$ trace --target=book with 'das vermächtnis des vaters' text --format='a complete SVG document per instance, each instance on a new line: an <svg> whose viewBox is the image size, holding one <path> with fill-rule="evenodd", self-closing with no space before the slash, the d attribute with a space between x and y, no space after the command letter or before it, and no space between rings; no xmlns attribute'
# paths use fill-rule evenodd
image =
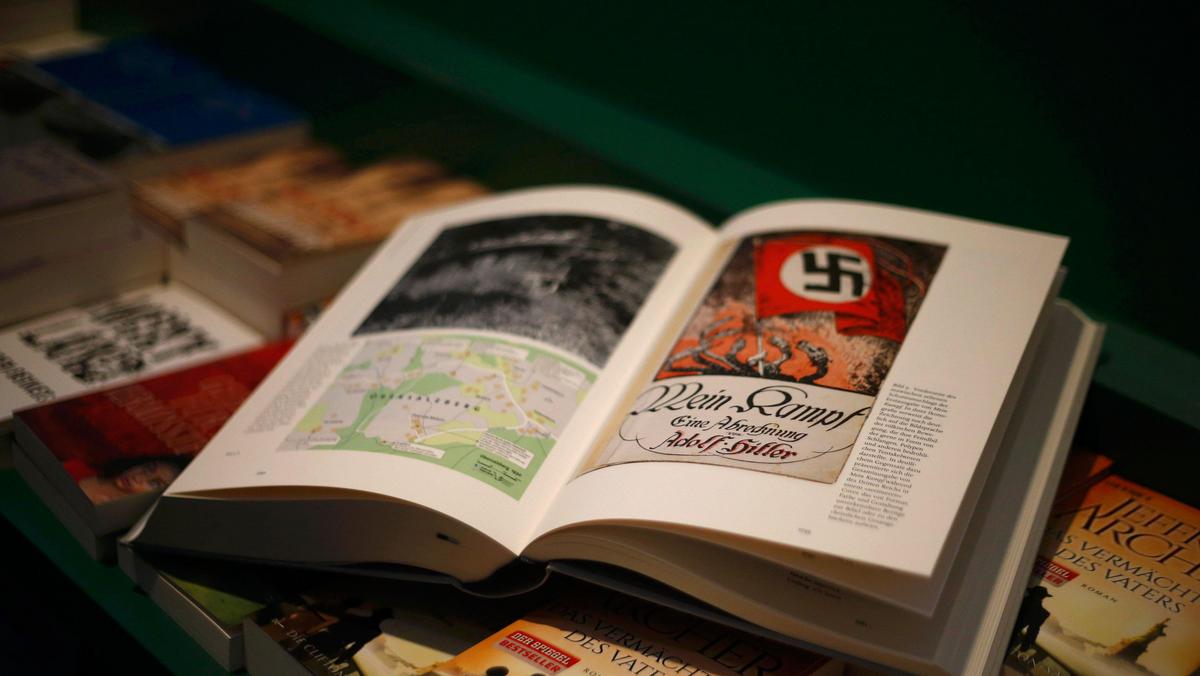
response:
<svg viewBox="0 0 1200 676"><path fill-rule="evenodd" d="M613 565L653 578L786 638L906 669L955 672L993 656L976 619L1009 613L1010 590L967 585L964 575L1017 578L1052 489L1098 346L1099 327L1055 302L1064 238L907 209L836 201L791 201L754 208L715 228L651 195L604 188L566 187L513 192L418 216L389 239L129 536L132 546L310 566L401 565L479 583L514 561L581 560Z"/></svg>

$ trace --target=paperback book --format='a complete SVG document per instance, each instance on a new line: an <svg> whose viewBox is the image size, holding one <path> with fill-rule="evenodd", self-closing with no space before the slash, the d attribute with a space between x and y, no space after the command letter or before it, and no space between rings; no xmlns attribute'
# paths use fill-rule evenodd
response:
<svg viewBox="0 0 1200 676"><path fill-rule="evenodd" d="M325 146L313 145L268 153L242 163L176 173L137 183L133 192L136 211L167 232L174 243L168 259L171 277L221 301L234 313L269 337L296 331L296 323L337 293L383 239L408 215L481 195L486 190L476 182L452 175L435 162L417 158L394 158L361 168L350 167L337 151Z"/></svg>
<svg viewBox="0 0 1200 676"><path fill-rule="evenodd" d="M6 53L0 55L0 111L3 123L0 145L6 148L31 143L51 141L120 175L123 166L154 154L150 140L134 125L94 102L66 91L52 75L39 68L32 61ZM96 49L87 49L84 53L95 53Z"/></svg>
<svg viewBox="0 0 1200 676"><path fill-rule="evenodd" d="M955 673L994 661L1004 649L996 634L1046 514L1099 343L1100 327L1054 300L1065 241L1058 237L907 209L834 201L792 201L755 208L714 229L680 208L647 195L603 188L548 188L481 199L414 218L389 239L129 536L134 546L312 566L372 564L427 571L477 585L519 561L587 560L631 569L784 637L904 669ZM993 589L967 583L982 568Z"/></svg>
<svg viewBox="0 0 1200 676"><path fill-rule="evenodd" d="M553 600L452 658L414 673L432 676L463 676L470 675L509 676L541 674L586 674L590 676L643 676L741 674L746 676L773 674L835 676L842 673L843 664L817 654L793 648L618 593L580 585L563 588Z"/></svg>
<svg viewBox="0 0 1200 676"><path fill-rule="evenodd" d="M1200 669L1200 648L1195 640L1200 630L1200 510L1112 474L1083 492L1074 491L1056 503L1034 569L1033 579L1024 593L1005 667L1022 674L1126 674L1189 675Z"/></svg>
<svg viewBox="0 0 1200 676"><path fill-rule="evenodd" d="M134 37L109 42L97 48L46 58L18 68L20 77L49 92L45 100L22 115L28 128L74 142L127 177L143 176L182 167L229 161L281 146L300 143L307 137L308 125L302 113L284 101L230 79L197 59L153 37ZM94 133L103 128L105 135Z"/></svg>
<svg viewBox="0 0 1200 676"><path fill-rule="evenodd" d="M184 225L186 221L230 202L253 202L290 191L304 184L343 175L348 169L340 153L331 147L315 144L308 145L272 151L239 163L217 167L196 167L135 182L132 190L134 206L138 213L160 228L178 245L186 245L184 238Z"/></svg>

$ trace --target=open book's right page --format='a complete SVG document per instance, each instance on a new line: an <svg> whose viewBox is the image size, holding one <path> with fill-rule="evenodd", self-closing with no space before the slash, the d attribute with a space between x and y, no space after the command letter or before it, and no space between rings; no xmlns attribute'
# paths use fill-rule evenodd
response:
<svg viewBox="0 0 1200 676"><path fill-rule="evenodd" d="M621 522L684 533L759 557L796 562L798 549L810 557L805 569L855 588L884 568L911 577L921 592L911 606L929 611L938 594L926 584L952 555L980 485L976 470L987 467L1003 427L1039 317L1052 291L1067 240L1060 237L912 210L832 201L797 201L765 206L736 217L722 228L723 244L691 306L679 309L677 339L646 374L648 384L625 400L626 415L618 417L561 495L539 532L591 522Z"/></svg>

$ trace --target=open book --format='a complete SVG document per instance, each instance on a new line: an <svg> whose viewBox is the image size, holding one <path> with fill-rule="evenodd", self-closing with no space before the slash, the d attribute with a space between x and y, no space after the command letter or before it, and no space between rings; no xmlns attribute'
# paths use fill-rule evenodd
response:
<svg viewBox="0 0 1200 676"><path fill-rule="evenodd" d="M1042 332L1052 313L1064 238L911 210L835 201L797 201L760 206L715 229L679 208L647 195L600 188L555 188L500 195L417 217L391 237L131 534L133 545L296 564L401 563L477 582L517 559L598 561L637 571L777 632L902 668L955 670L931 648L910 649L922 627L941 635L946 610L964 585L962 545L1017 401L1034 401L1023 441L1032 448L1039 497L1056 475L1098 341L1094 325L1065 327L1037 397L1020 395ZM1014 536L1011 521L995 531L1005 544Z"/></svg>

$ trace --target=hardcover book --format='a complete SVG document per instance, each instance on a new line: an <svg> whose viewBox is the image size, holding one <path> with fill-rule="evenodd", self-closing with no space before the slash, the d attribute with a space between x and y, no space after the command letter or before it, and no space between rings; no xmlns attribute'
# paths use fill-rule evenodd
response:
<svg viewBox="0 0 1200 676"><path fill-rule="evenodd" d="M1074 491L1056 503L1036 562L1033 578L1024 595L1005 665L1018 673L1047 674L1156 674L1161 676L1194 674L1200 667L1200 647L1195 640L1200 630L1200 511L1113 474L1084 492Z"/></svg>
<svg viewBox="0 0 1200 676"><path fill-rule="evenodd" d="M308 126L302 113L283 101L231 80L196 59L155 38L136 36L30 61L6 55L0 59L0 85L4 131L3 146L50 137L125 177L138 177L184 167L232 161L278 147L297 144L307 138Z"/></svg>
<svg viewBox="0 0 1200 676"><path fill-rule="evenodd" d="M780 636L904 669L955 673L997 665L1004 646L996 636L1043 523L1099 344L1098 326L1054 300L1064 239L914 210L835 201L792 201L755 208L714 229L678 207L640 193L600 188L549 188L482 199L414 218L384 245L129 536L134 546L314 566L370 564L410 575L422 569L477 585L523 561L585 560L618 566L646 575Z"/></svg>

